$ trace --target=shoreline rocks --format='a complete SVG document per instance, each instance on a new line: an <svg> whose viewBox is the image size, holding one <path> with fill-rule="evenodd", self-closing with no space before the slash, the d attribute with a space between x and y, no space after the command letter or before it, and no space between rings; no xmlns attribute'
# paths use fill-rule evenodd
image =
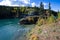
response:
<svg viewBox="0 0 60 40"><path fill-rule="evenodd" d="M23 18L18 22L21 24L36 24L37 20L38 20L39 16L29 16L25 18Z"/></svg>

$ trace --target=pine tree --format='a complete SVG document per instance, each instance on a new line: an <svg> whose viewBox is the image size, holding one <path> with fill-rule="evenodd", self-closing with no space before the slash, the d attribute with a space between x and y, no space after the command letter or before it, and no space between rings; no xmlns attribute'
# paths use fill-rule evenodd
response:
<svg viewBox="0 0 60 40"><path fill-rule="evenodd" d="M59 14L59 9L58 12Z"/></svg>
<svg viewBox="0 0 60 40"><path fill-rule="evenodd" d="M51 15L51 5L49 1L49 9L48 10Z"/></svg>
<svg viewBox="0 0 60 40"><path fill-rule="evenodd" d="M34 10L35 13L33 14L38 15L39 15L39 8L35 6L34 9Z"/></svg>
<svg viewBox="0 0 60 40"><path fill-rule="evenodd" d="M40 4L40 14L43 14L44 12L44 6L42 2Z"/></svg>
<svg viewBox="0 0 60 40"><path fill-rule="evenodd" d="M49 10L51 10L51 5L49 1Z"/></svg>

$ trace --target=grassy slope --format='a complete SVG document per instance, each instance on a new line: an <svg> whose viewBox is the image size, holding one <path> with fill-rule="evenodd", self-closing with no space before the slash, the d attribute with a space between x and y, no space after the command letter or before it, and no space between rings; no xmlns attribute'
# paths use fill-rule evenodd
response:
<svg viewBox="0 0 60 40"><path fill-rule="evenodd" d="M33 29L31 31L28 35L27 38L28 36L28 40L60 40L60 21L55 23L50 24L46 24L41 26L37 26Z"/></svg>

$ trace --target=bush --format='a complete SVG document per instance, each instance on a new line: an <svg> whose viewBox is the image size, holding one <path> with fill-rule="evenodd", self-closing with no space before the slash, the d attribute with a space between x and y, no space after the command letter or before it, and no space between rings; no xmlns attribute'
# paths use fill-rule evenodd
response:
<svg viewBox="0 0 60 40"><path fill-rule="evenodd" d="M51 16L46 19L48 20L46 20L48 24L56 22L55 21L55 19L53 15L51 15Z"/></svg>
<svg viewBox="0 0 60 40"><path fill-rule="evenodd" d="M43 24L44 24L44 19L43 18L39 18L37 22L37 25L40 26Z"/></svg>
<svg viewBox="0 0 60 40"><path fill-rule="evenodd" d="M38 31L39 34L43 32L42 31L40 28Z"/></svg>
<svg viewBox="0 0 60 40"><path fill-rule="evenodd" d="M39 40L38 36L34 34L32 35L31 36L29 40Z"/></svg>
<svg viewBox="0 0 60 40"><path fill-rule="evenodd" d="M58 20L60 20L60 11L58 14Z"/></svg>
<svg viewBox="0 0 60 40"><path fill-rule="evenodd" d="M44 24L50 24L56 22L56 20L54 16L55 15L50 14L52 15L47 18L48 19L39 18L37 22L37 25L40 26Z"/></svg>

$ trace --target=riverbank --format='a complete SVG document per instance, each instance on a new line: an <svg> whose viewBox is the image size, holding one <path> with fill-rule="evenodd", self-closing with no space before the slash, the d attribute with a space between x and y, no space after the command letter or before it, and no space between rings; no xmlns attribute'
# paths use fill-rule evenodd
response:
<svg viewBox="0 0 60 40"><path fill-rule="evenodd" d="M27 40L60 40L60 30L59 32L60 28L60 25L58 21L57 23L53 23L48 25L48 24L43 25L39 26L35 26L35 28L34 28L29 32L27 36Z"/></svg>

